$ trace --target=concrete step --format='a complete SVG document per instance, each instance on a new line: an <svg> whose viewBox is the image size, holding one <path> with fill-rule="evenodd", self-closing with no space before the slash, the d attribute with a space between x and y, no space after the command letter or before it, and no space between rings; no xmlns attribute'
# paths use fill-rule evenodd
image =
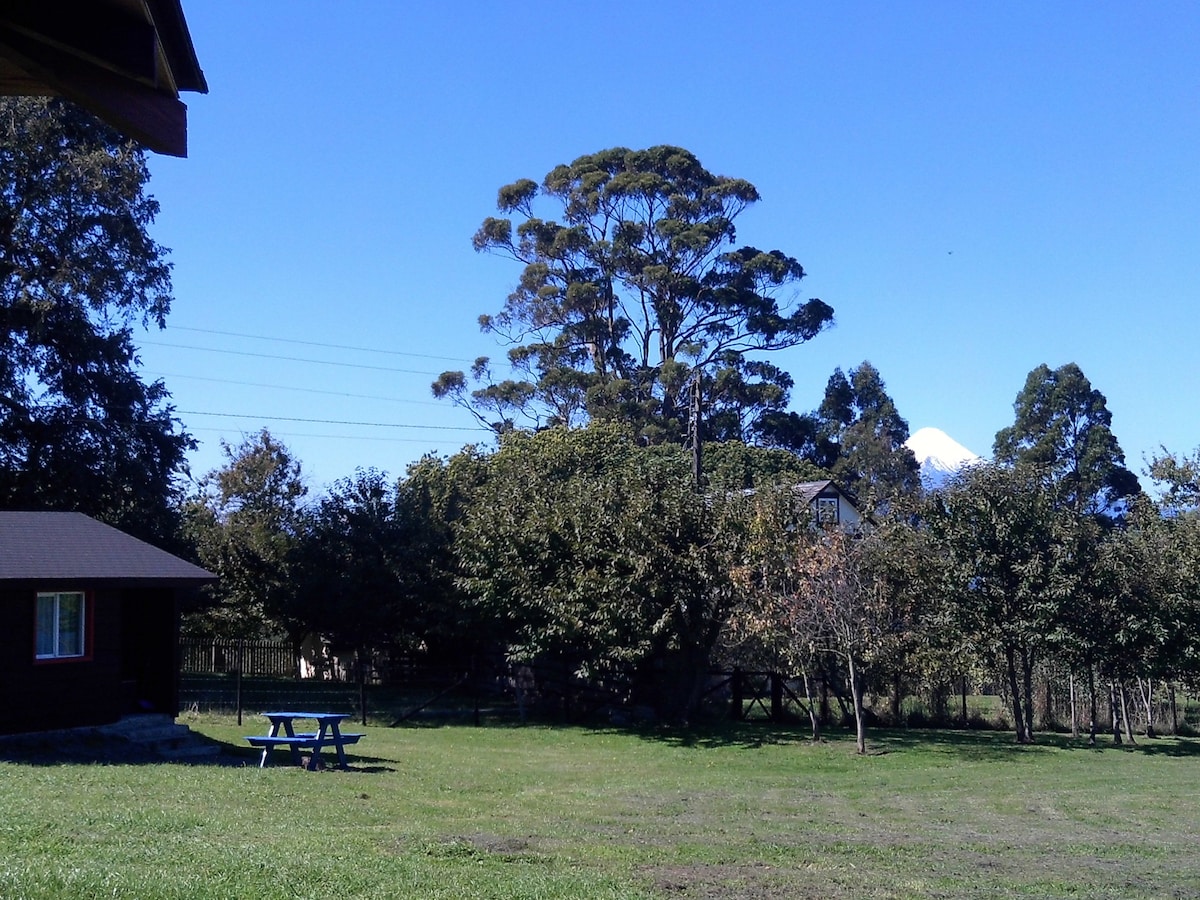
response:
<svg viewBox="0 0 1200 900"><path fill-rule="evenodd" d="M177 722L165 715L152 714L129 716L113 724L98 729L107 736L127 742L140 750L154 754L166 759L193 759L220 755L221 747L192 732L188 726Z"/></svg>
<svg viewBox="0 0 1200 900"><path fill-rule="evenodd" d="M220 756L223 748L216 744L205 742L197 737L195 742L176 747L160 749L159 754L165 759L182 761L204 759Z"/></svg>

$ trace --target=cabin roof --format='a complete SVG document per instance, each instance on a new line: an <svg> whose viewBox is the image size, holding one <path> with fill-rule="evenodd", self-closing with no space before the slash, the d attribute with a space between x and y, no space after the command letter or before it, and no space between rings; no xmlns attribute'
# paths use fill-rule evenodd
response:
<svg viewBox="0 0 1200 900"><path fill-rule="evenodd" d="M215 581L217 576L204 569L81 513L37 511L0 511L0 581L88 581L170 586L197 585Z"/></svg>

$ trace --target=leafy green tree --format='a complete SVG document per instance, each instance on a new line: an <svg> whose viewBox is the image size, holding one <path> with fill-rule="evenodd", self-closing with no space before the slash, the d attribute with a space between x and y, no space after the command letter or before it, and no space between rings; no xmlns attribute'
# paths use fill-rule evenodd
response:
<svg viewBox="0 0 1200 900"><path fill-rule="evenodd" d="M162 382L144 383L139 376L132 328L152 322L162 328L171 303L170 269L165 250L148 235L159 205L144 192L149 175L143 151L86 113L60 100L0 98L0 506L80 510L161 544L174 534L178 479L192 440L179 429Z"/></svg>
<svg viewBox="0 0 1200 900"><path fill-rule="evenodd" d="M422 638L433 659L458 661L492 647L491 636L479 620L479 615L458 584L460 572L454 549L455 536L487 474L487 458L474 447L468 447L448 459L427 456L410 466L396 488L396 513L405 561L406 579L413 592L410 622L413 632Z"/></svg>
<svg viewBox="0 0 1200 900"><path fill-rule="evenodd" d="M711 490L746 490L773 485L829 479L829 473L812 463L787 450L754 446L731 440L707 445L705 452L706 486Z"/></svg>
<svg viewBox="0 0 1200 900"><path fill-rule="evenodd" d="M820 436L816 461L828 468L839 485L856 494L870 508L904 494L912 494L920 487L919 466L912 452L904 445L909 436L909 424L899 414L878 371L870 362L865 361L846 376L839 367L829 379L823 401L815 415L820 427Z"/></svg>
<svg viewBox="0 0 1200 900"><path fill-rule="evenodd" d="M1148 500L1136 501L1123 528L1108 531L1097 547L1094 582L1095 628L1099 673L1110 680L1123 708L1127 707L1130 684L1137 684L1142 699L1148 737L1155 734L1153 694L1155 683L1194 674L1198 647L1196 577L1193 573L1194 558L1182 538L1189 530L1186 520L1164 519ZM1127 712L1123 717L1128 741L1133 741L1132 726Z"/></svg>
<svg viewBox="0 0 1200 900"><path fill-rule="evenodd" d="M947 718L950 679L962 676L971 662L956 635L946 627L939 601L939 589L944 580L944 560L919 515L920 497L900 498L873 517L867 526L862 559L874 595L873 608L886 625L871 648L868 671L875 691L881 694L891 685L890 713L893 723L903 722L903 701L907 690L915 693L924 687L929 701L929 712L936 718Z"/></svg>
<svg viewBox="0 0 1200 900"><path fill-rule="evenodd" d="M186 540L195 548L201 564L220 576L220 581L209 589L212 605L188 618L187 626L192 632L231 637L264 637L286 631L298 640L304 627L291 616L295 556L304 519L307 489L300 465L287 448L264 429L235 446L221 444L227 465L202 477L197 493L184 506L183 529Z"/></svg>
<svg viewBox="0 0 1200 900"><path fill-rule="evenodd" d="M1041 468L1054 485L1059 501L1082 512L1112 510L1118 501L1136 494L1140 489L1136 476L1125 467L1124 455L1111 428L1111 417L1105 396L1093 387L1076 364L1070 363L1053 370L1043 363L1029 373L1024 387L1014 402L1015 423L997 433L994 446L995 461L1008 464L1021 463Z"/></svg>
<svg viewBox="0 0 1200 900"><path fill-rule="evenodd" d="M1168 512L1173 514L1197 512L1200 508L1200 449L1195 450L1191 455L1173 454L1163 448L1151 461L1149 471L1150 476L1163 487L1162 504Z"/></svg>
<svg viewBox="0 0 1200 900"><path fill-rule="evenodd" d="M1017 742L1033 742L1033 673L1036 660L1060 622L1062 601L1077 595L1077 570L1067 563L1066 551L1070 546L1062 531L1073 519L1056 504L1043 475L1032 468L977 464L956 477L948 489L935 493L926 507L926 522L945 559L944 591L952 626L973 645L973 650L1004 678L1010 696Z"/></svg>
<svg viewBox="0 0 1200 900"><path fill-rule="evenodd" d="M396 489L384 473L369 468L337 482L308 512L295 556L295 597L291 615L312 631L328 638L334 650L354 650L362 656L367 650L414 642L413 574L408 567L408 545L402 522L397 514Z"/></svg>
<svg viewBox="0 0 1200 900"><path fill-rule="evenodd" d="M542 659L567 660L586 678L654 667L659 714L671 720L687 719L697 708L712 652L731 609L741 600L731 570L747 544L749 496L741 491L718 491L702 497L694 491L686 455L679 449L638 447L627 429L599 423L584 429L509 434L488 462L488 477L476 495L456 543L466 590L494 624L491 631L506 643L510 659L526 662Z"/></svg>
<svg viewBox="0 0 1200 900"><path fill-rule="evenodd" d="M478 360L470 379L462 372L445 372L434 385L435 395L452 397L500 433L522 424L572 426L592 419L630 422L642 440L676 442L705 436L696 426L697 413L715 438L750 438L765 413L781 414L792 382L780 369L746 359L746 354L792 347L815 336L832 321L833 310L819 299L800 303L778 299L805 275L798 261L782 253L735 245L735 219L760 197L749 181L710 174L689 151L662 145L646 150L610 149L555 167L540 184L526 178L499 189L498 207L504 217L486 219L474 238L475 249L502 254L522 264L521 278L499 315L480 317L482 327L513 342L508 357L517 377L493 380L487 359ZM542 205L558 209L559 219L542 217Z"/></svg>

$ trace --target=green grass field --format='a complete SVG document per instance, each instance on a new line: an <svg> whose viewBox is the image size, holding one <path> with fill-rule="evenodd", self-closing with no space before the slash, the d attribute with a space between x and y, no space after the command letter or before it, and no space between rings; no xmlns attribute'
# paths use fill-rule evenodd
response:
<svg viewBox="0 0 1200 900"><path fill-rule="evenodd" d="M260 770L240 738L261 728L210 718L191 722L193 728L230 746L221 764L88 765L25 760L0 763L0 896L7 898L577 898L1192 897L1200 895L1200 742L1169 739L1142 741L1136 749L1087 749L1054 737L1032 748L1013 747L1007 734L979 732L889 732L872 734L872 755L856 758L851 741L840 735L813 747L802 733L753 727L674 733L531 727L370 727L352 758L353 771L308 772L284 766Z"/></svg>

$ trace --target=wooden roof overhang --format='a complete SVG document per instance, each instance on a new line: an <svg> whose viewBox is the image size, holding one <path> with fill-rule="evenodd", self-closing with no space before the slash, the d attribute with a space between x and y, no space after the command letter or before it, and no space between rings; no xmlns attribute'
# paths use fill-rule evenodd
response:
<svg viewBox="0 0 1200 900"><path fill-rule="evenodd" d="M127 136L160 153L181 157L187 154L186 105L178 99L181 91L207 93L208 88L190 37L180 0L5 0L0 6L0 95L60 95L84 107Z"/></svg>

